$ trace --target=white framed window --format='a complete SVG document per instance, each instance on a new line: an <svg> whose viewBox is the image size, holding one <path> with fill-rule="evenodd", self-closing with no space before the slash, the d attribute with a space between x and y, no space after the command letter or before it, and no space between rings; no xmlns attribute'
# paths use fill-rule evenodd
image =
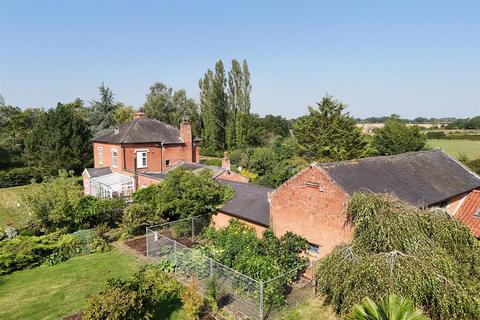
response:
<svg viewBox="0 0 480 320"><path fill-rule="evenodd" d="M115 168L118 166L118 153L116 149L112 149L112 167L116 167Z"/></svg>
<svg viewBox="0 0 480 320"><path fill-rule="evenodd" d="M137 167L140 168L146 168L148 165L148 159L147 161L148 155L148 151L137 151Z"/></svg>
<svg viewBox="0 0 480 320"><path fill-rule="evenodd" d="M97 148L97 152L98 160L99 164L103 164L103 147L99 147Z"/></svg>

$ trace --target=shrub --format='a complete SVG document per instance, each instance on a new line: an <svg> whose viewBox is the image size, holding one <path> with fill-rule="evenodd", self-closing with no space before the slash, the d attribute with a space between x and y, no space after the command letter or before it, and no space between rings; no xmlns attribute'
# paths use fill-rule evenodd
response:
<svg viewBox="0 0 480 320"><path fill-rule="evenodd" d="M183 288L178 282L155 266L147 266L142 268L137 272L128 280L111 279L107 280L106 287L100 292L94 295L87 301L87 306L83 318L84 320L117 319L127 320L132 319L148 319L157 318L156 313L162 303L175 301L179 299Z"/></svg>
<svg viewBox="0 0 480 320"><path fill-rule="evenodd" d="M19 236L13 239L0 241L0 274L4 274L12 272L16 270L20 270L37 266L44 263L51 265L64 261L75 255L83 253L83 244L80 238L75 235L70 234L64 235L59 235L58 232L43 236Z"/></svg>
<svg viewBox="0 0 480 320"><path fill-rule="evenodd" d="M186 320L195 320L199 319L200 312L203 306L203 301L201 297L198 293L198 287L195 282L182 291L181 296L181 300L183 304L182 311L182 318Z"/></svg>
<svg viewBox="0 0 480 320"><path fill-rule="evenodd" d="M33 181L41 181L41 176L34 168L26 167L22 167L20 168L16 168L8 170L4 170L0 171L0 188L7 187L29 184Z"/></svg>
<svg viewBox="0 0 480 320"><path fill-rule="evenodd" d="M480 245L466 226L452 218L448 213L440 209L430 210L422 210L402 202L391 196L383 196L372 194L355 194L348 205L348 218L355 226L352 244L339 246L329 255L320 261L317 272L318 290L325 294L327 299L338 313L346 313L355 303L359 303L366 296L378 301L394 293L410 299L433 319L474 319L480 312L480 302L477 295L480 289Z"/></svg>
<svg viewBox="0 0 480 320"><path fill-rule="evenodd" d="M447 137L447 135L442 131L428 131L426 134L427 139L446 139Z"/></svg>
<svg viewBox="0 0 480 320"><path fill-rule="evenodd" d="M362 304L355 305L347 318L350 320L394 320L398 319L407 320L428 320L422 313L421 310L416 309L412 301L407 298L402 298L395 295L390 295L387 301L377 304L369 298L365 298L362 300Z"/></svg>

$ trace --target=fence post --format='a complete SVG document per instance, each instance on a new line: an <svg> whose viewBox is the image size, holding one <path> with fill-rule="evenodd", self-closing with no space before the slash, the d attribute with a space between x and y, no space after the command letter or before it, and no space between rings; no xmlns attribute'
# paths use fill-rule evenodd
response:
<svg viewBox="0 0 480 320"><path fill-rule="evenodd" d="M176 273L177 266L178 262L177 251L177 243L178 242L174 241L174 273Z"/></svg>
<svg viewBox="0 0 480 320"><path fill-rule="evenodd" d="M191 227L191 229L192 243L196 242L195 241L195 226L194 217L192 216Z"/></svg>
<svg viewBox="0 0 480 320"><path fill-rule="evenodd" d="M263 320L264 318L264 291L264 284L262 280L260 283L260 297L259 316L260 320Z"/></svg>
<svg viewBox="0 0 480 320"><path fill-rule="evenodd" d="M144 227L146 228L145 230L146 238L145 236L146 246L146 256L149 257L149 242L148 227Z"/></svg>

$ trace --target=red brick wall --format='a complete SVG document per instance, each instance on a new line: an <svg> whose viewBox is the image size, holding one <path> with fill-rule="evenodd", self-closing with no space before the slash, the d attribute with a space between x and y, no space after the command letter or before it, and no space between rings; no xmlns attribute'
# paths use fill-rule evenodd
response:
<svg viewBox="0 0 480 320"><path fill-rule="evenodd" d="M135 160L137 155L137 151L143 150L147 150L147 168L137 168L138 172L161 172L162 160L162 152L160 144L126 144L125 147L126 169L130 171L134 171L135 165Z"/></svg>
<svg viewBox="0 0 480 320"><path fill-rule="evenodd" d="M95 142L93 143L94 153L94 167L96 168L107 167L111 167L113 171L121 173L123 170L123 151L120 145L101 143ZM112 166L112 150L117 149L117 166L116 168ZM103 148L103 163L100 163L98 155L98 150L99 146Z"/></svg>
<svg viewBox="0 0 480 320"><path fill-rule="evenodd" d="M446 208L451 215L454 215L462 203L462 202L466 197L468 194L469 193L465 193L454 197L449 200L449 203Z"/></svg>
<svg viewBox="0 0 480 320"><path fill-rule="evenodd" d="M222 212L216 212L216 213L212 215L212 221L216 230L228 226L229 223L231 219L237 219L241 221L243 223L249 226L254 228L257 235L257 237L261 238L263 236L263 232L267 229L263 226L248 222L240 219L229 215Z"/></svg>
<svg viewBox="0 0 480 320"><path fill-rule="evenodd" d="M82 175L83 184L84 190L84 194L86 195L90 195L90 184L88 174L84 171Z"/></svg>
<svg viewBox="0 0 480 320"><path fill-rule="evenodd" d="M145 187L147 187L153 184L159 183L161 182L160 180L152 179L152 178L140 175L138 175L137 182L138 184L137 189Z"/></svg>
<svg viewBox="0 0 480 320"><path fill-rule="evenodd" d="M164 163L163 171L165 171L169 169L173 166L178 162L183 160L186 161L190 161L191 163L191 154L192 150L191 147L188 147L184 145L172 145L170 146L164 146L164 151L163 155ZM168 159L169 160L169 164L167 167L166 163Z"/></svg>
<svg viewBox="0 0 480 320"><path fill-rule="evenodd" d="M346 221L346 215L345 210L348 199L348 195L320 169L311 166L292 178L269 195L271 204L270 211L271 227L277 236L282 236L288 230L306 238L307 241L320 247L320 256L325 256L337 245L343 242L349 242L352 237L352 229L344 225ZM318 186L307 186L306 183L313 184L318 184Z"/></svg>
<svg viewBox="0 0 480 320"><path fill-rule="evenodd" d="M182 120L180 124L180 136L184 142L185 143L184 150L184 156L181 160L187 161L189 162L193 162L193 147L192 134L191 125L189 121L190 120Z"/></svg>
<svg viewBox="0 0 480 320"><path fill-rule="evenodd" d="M226 171L216 177L219 179L237 182L249 183L249 179L246 177L238 173L231 171Z"/></svg>

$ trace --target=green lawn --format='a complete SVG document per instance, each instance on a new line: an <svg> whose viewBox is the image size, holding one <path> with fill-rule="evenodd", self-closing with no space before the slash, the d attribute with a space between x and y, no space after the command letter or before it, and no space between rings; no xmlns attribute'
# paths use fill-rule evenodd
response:
<svg viewBox="0 0 480 320"><path fill-rule="evenodd" d="M15 227L21 227L25 223L27 215L24 208L19 207L20 196L23 191L28 190L29 186L25 186L6 188L0 188L0 230L11 224Z"/></svg>
<svg viewBox="0 0 480 320"><path fill-rule="evenodd" d="M103 287L105 279L112 276L125 278L137 269L140 264L133 256L115 249L110 252L95 254L73 258L65 262L52 266L43 266L27 270L19 271L0 277L0 319L60 319L65 316L73 314L81 310L85 305L88 296L98 291Z"/></svg>
<svg viewBox="0 0 480 320"><path fill-rule="evenodd" d="M321 295L301 303L296 307L287 311L282 312L275 318L281 320L336 320L340 319L331 309L329 306L324 304L324 300Z"/></svg>
<svg viewBox="0 0 480 320"><path fill-rule="evenodd" d="M435 139L428 139L428 145L432 148L440 148L451 156L458 158L459 154L464 153L468 155L471 160L475 159L480 158L480 141L462 140Z"/></svg>

